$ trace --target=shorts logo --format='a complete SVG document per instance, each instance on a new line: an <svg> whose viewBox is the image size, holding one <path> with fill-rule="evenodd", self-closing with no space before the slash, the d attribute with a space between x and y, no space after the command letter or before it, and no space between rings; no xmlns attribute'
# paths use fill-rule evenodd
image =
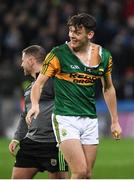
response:
<svg viewBox="0 0 134 180"><path fill-rule="evenodd" d="M51 159L51 164L52 166L56 166L57 164L57 160L55 159Z"/></svg>
<svg viewBox="0 0 134 180"><path fill-rule="evenodd" d="M62 136L66 136L67 134L67 130L66 129L62 129Z"/></svg>

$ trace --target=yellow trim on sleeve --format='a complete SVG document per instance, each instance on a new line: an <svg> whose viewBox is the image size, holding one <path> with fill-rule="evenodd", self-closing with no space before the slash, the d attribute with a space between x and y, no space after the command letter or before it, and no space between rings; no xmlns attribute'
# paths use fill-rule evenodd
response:
<svg viewBox="0 0 134 180"><path fill-rule="evenodd" d="M46 75L50 77L52 77L56 75L56 74L60 72L60 66L59 59L54 55L56 54L50 53L46 56L46 57L43 63L41 71L41 74Z"/></svg>
<svg viewBox="0 0 134 180"><path fill-rule="evenodd" d="M105 74L106 76L110 75L112 71L112 67L113 63L112 61L112 57L110 57L109 60L108 67L107 65L107 70Z"/></svg>

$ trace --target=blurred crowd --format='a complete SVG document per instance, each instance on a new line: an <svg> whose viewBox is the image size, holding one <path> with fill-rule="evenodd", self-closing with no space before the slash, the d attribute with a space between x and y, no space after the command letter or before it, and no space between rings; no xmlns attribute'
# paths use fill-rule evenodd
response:
<svg viewBox="0 0 134 180"><path fill-rule="evenodd" d="M0 115L4 115L7 121L12 117L14 113L19 111L18 98L20 97L22 86L25 86L23 74L20 69L21 57L21 53L22 49L30 45L35 44L41 45L45 48L47 53L53 46L61 44L68 40L68 31L66 24L69 17L80 12L84 12L89 13L96 17L97 23L97 28L94 40L97 43L110 50L112 54L114 63L113 70L113 79L116 87L118 99L134 99L134 0L58 0L8 0L1 0L0 3L0 85ZM101 92L97 90L97 98L101 98ZM6 106L3 106L5 102Z"/></svg>

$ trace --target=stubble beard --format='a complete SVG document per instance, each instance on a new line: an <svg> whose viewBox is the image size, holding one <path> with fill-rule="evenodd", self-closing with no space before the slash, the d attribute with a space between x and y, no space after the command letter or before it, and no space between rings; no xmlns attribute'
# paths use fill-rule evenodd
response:
<svg viewBox="0 0 134 180"><path fill-rule="evenodd" d="M87 42L85 43L84 41L83 43L79 43L76 47L72 47L73 51L77 52L83 50L85 46L86 47L87 46Z"/></svg>

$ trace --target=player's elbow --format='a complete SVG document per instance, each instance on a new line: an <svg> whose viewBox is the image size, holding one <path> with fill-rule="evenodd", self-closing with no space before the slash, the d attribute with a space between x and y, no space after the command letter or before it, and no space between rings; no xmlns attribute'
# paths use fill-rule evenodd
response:
<svg viewBox="0 0 134 180"><path fill-rule="evenodd" d="M115 90L115 89L113 85L114 84L109 84L111 85L103 86L102 90L104 94L105 93L114 92Z"/></svg>

